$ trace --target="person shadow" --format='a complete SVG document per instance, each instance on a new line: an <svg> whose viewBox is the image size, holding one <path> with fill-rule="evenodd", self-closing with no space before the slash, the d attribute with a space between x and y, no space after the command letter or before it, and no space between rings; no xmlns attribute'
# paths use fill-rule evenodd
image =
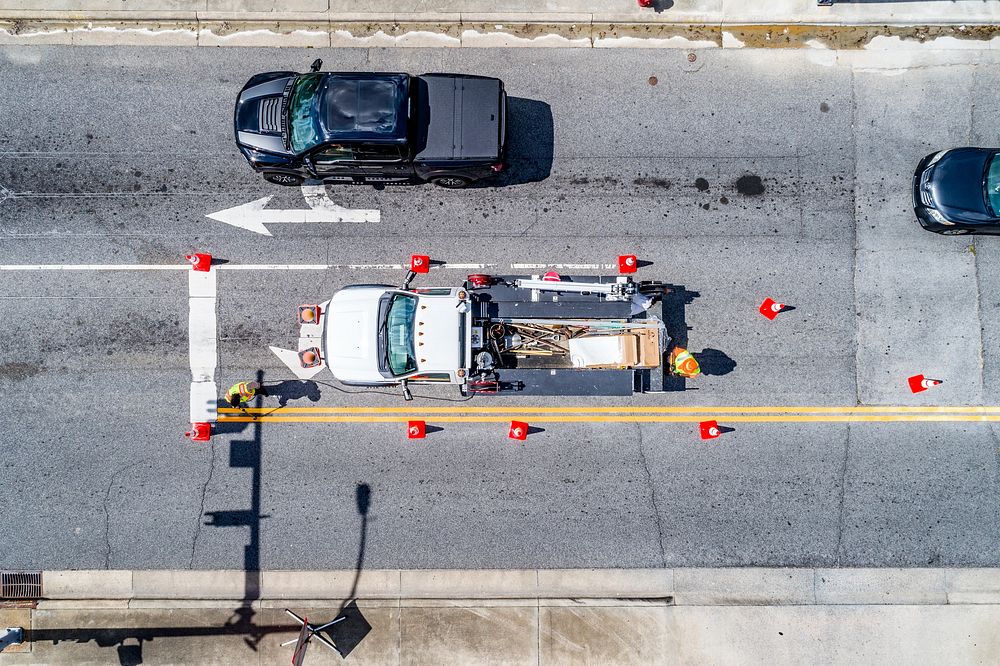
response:
<svg viewBox="0 0 1000 666"><path fill-rule="evenodd" d="M321 393L318 385L315 381L293 380L286 380L265 387L267 396L277 397L279 406L284 407L288 402L298 400L305 398L314 403L320 401Z"/></svg>
<svg viewBox="0 0 1000 666"><path fill-rule="evenodd" d="M707 375L726 375L733 371L737 365L736 361L721 350L710 348L706 348L701 351L693 354L701 369L702 374Z"/></svg>

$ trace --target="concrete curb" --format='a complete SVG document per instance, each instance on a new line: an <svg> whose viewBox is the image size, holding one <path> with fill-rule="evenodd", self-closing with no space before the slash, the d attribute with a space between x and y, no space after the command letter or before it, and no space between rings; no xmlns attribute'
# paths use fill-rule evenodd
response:
<svg viewBox="0 0 1000 666"><path fill-rule="evenodd" d="M279 606L286 601L340 601L349 597L411 605L459 605L489 601L497 605L522 604L551 605L569 601L579 604L589 601L664 604L692 606L823 605L945 605L1000 604L1000 569L841 569L743 568L711 569L673 569L605 570L366 570L356 577L355 571L184 571L44 571L42 608L78 607L82 601L101 607L193 606L252 601L262 606Z"/></svg>
<svg viewBox="0 0 1000 666"><path fill-rule="evenodd" d="M984 14L981 23L967 17L922 24L883 17L884 21L842 19L837 22L786 20L760 21L752 17L730 17L572 13L425 13L390 14L321 12L85 11L0 11L0 44L141 45L306 47L474 47L675 48L824 48L835 49L936 48L1000 48L1000 24Z"/></svg>

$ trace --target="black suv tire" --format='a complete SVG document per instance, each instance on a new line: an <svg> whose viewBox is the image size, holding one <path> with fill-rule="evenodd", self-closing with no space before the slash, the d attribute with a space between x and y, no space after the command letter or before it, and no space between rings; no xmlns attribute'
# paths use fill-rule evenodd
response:
<svg viewBox="0 0 1000 666"><path fill-rule="evenodd" d="M434 177L429 180L432 184L449 189L459 189L467 187L472 181L467 178L459 176L437 176L439 177Z"/></svg>
<svg viewBox="0 0 1000 666"><path fill-rule="evenodd" d="M275 184L286 186L298 186L302 184L304 180L302 177L294 174L282 173L264 173L263 178L268 182Z"/></svg>

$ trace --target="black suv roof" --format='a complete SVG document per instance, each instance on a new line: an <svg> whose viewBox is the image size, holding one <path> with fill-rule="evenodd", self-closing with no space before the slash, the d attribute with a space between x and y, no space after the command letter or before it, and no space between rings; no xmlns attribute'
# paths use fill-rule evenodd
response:
<svg viewBox="0 0 1000 666"><path fill-rule="evenodd" d="M350 73L308 73L301 78L314 76L322 77L315 94L313 105L314 112L327 141L343 140L350 141L406 142L407 134L409 87L409 75L403 74Z"/></svg>

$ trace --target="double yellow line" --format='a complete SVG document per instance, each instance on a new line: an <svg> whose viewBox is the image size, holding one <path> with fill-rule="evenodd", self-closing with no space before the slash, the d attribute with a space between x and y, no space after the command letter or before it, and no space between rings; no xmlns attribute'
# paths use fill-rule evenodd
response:
<svg viewBox="0 0 1000 666"><path fill-rule="evenodd" d="M218 422L306 423L395 423L418 419L439 423L498 423L520 418L552 423L690 423L711 419L724 423L895 422L1000 422L1000 406L869 406L857 407L805 406L639 406L617 407L577 406L461 406L288 407L235 409L220 407Z"/></svg>

